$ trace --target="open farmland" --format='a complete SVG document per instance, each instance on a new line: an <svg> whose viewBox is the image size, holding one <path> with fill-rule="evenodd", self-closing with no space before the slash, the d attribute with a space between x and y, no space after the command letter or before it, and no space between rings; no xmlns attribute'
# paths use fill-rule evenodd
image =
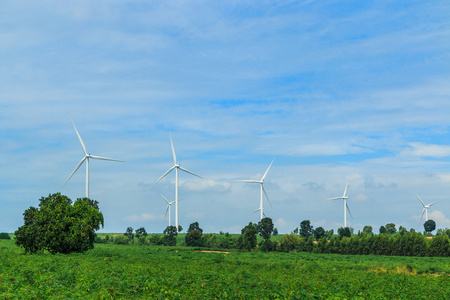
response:
<svg viewBox="0 0 450 300"><path fill-rule="evenodd" d="M104 298L203 299L363 299L450 299L450 262L449 258L424 257L349 256L329 254L241 252L233 251L229 254L197 252L194 248L101 244L96 245L95 249L84 254L54 255L43 253L35 255L27 255L10 240L0 240L0 299L14 299L20 297L26 299L42 299L51 297L56 299L75 298L91 299Z"/></svg>

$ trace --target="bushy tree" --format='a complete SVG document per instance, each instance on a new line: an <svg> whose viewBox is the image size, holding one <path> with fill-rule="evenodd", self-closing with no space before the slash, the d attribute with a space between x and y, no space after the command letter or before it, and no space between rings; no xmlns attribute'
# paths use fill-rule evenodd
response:
<svg viewBox="0 0 450 300"><path fill-rule="evenodd" d="M18 228L15 234L15 244L24 248L26 253L33 253L43 250L48 250L51 254L60 253L83 252L94 248L95 231L100 229L100 225L104 224L103 216L99 209L97 201L86 198L77 199L72 206L72 201L66 196L56 193L40 199L39 208L31 207L24 212L24 225Z"/></svg>
<svg viewBox="0 0 450 300"><path fill-rule="evenodd" d="M140 238L142 236L146 237L148 235L144 227L142 227L138 229L135 232L136 238Z"/></svg>
<svg viewBox="0 0 450 300"><path fill-rule="evenodd" d="M424 228L426 232L430 233L436 229L436 224L434 220L429 220L424 223Z"/></svg>
<svg viewBox="0 0 450 300"><path fill-rule="evenodd" d="M190 224L188 231L185 237L185 242L186 246L190 246L199 247L204 246L204 240L202 239L203 231L199 226L199 222L195 222Z"/></svg>
<svg viewBox="0 0 450 300"><path fill-rule="evenodd" d="M176 245L176 241L177 231L175 226L167 226L163 233L164 233L164 236L162 240L162 244L165 246L174 246ZM155 243L156 241L156 237L153 237L154 241Z"/></svg>
<svg viewBox="0 0 450 300"><path fill-rule="evenodd" d="M259 235L265 240L269 240L273 231L274 227L274 225L271 218L267 217L264 217L259 223L258 221L257 230Z"/></svg>
<svg viewBox="0 0 450 300"><path fill-rule="evenodd" d="M241 230L241 235L238 240L238 245L241 250L245 250L250 251L250 250L255 248L257 243L257 239L256 235L257 233L256 226L251 222Z"/></svg>
<svg viewBox="0 0 450 300"><path fill-rule="evenodd" d="M311 225L309 220L305 220L301 222L300 225L299 233L302 237L307 238L313 234L313 226Z"/></svg>
<svg viewBox="0 0 450 300"><path fill-rule="evenodd" d="M313 230L313 234L316 240L318 241L323 237L324 237L326 233L323 227L319 227Z"/></svg>
<svg viewBox="0 0 450 300"><path fill-rule="evenodd" d="M340 238L347 237L351 237L351 232L349 227L342 227L338 228L338 234Z"/></svg>
<svg viewBox="0 0 450 300"><path fill-rule="evenodd" d="M128 227L125 233L124 232L124 236L128 238L130 242L131 241L134 239L134 235L133 233L134 229L132 227Z"/></svg>
<svg viewBox="0 0 450 300"><path fill-rule="evenodd" d="M390 235L392 235L396 233L397 231L398 230L394 227L397 226L393 223L389 223L385 225L386 232Z"/></svg>
<svg viewBox="0 0 450 300"><path fill-rule="evenodd" d="M363 232L366 235L371 235L373 234L373 230L372 226L370 226L366 225L365 227L364 225Z"/></svg>
<svg viewBox="0 0 450 300"><path fill-rule="evenodd" d="M278 235L278 230L279 229L275 228L273 230L273 235L276 236Z"/></svg>
<svg viewBox="0 0 450 300"><path fill-rule="evenodd" d="M387 231L385 227L386 226L381 226L379 230L379 234L386 234L387 232Z"/></svg>

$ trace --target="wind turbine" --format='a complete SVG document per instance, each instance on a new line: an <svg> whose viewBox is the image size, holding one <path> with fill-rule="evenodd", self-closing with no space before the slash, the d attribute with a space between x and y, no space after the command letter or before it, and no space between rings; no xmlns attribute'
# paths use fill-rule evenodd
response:
<svg viewBox="0 0 450 300"><path fill-rule="evenodd" d="M85 155L84 156L70 175L66 181L61 188L62 189L70 179L81 166L85 161L86 163L86 198L89 198L89 159L94 159L111 161L122 162L124 161L109 158L91 155L87 153L86 148L80 135L73 121L72 122L72 123L74 127L80 143Z"/></svg>
<svg viewBox="0 0 450 300"><path fill-rule="evenodd" d="M327 199L325 200L337 200L342 199L344 202L344 228L347 227L347 210L351 217L352 217L351 213L347 204L347 199L350 197L346 196L346 195L349 183L349 178L345 187L345 189L343 194L344 195L340 197L336 197Z"/></svg>
<svg viewBox="0 0 450 300"><path fill-rule="evenodd" d="M161 196L165 201L168 205L167 206L165 217L166 219L167 215L168 213L169 215L169 226L171 226L171 212L170 208L173 203L175 203L175 201L170 202L161 194L160 194Z"/></svg>
<svg viewBox="0 0 450 300"><path fill-rule="evenodd" d="M428 209L433 205L437 203L437 201L427 205L425 205L421 198L417 195L417 192L416 194L417 198L418 198L423 206L423 208L420 221L419 222L419 226L421 222L424 214L425 212L426 221L428 221Z"/></svg>
<svg viewBox="0 0 450 300"><path fill-rule="evenodd" d="M275 156L274 158L264 174L260 180L235 180L240 182L255 183L259 183L261 192L260 193L260 205L259 209L256 210L252 213L259 211L260 211L260 215L261 221L264 216L263 199L263 193L264 193L272 209L272 206L268 196L264 188L264 180L268 173L268 172L272 165L275 159Z"/></svg>
<svg viewBox="0 0 450 300"><path fill-rule="evenodd" d="M152 187L154 185L161 180L173 170L175 169L175 199L175 220L176 224L175 224L177 232L178 232L178 224L179 226L178 219L178 169L187 173L203 179L202 177L182 167L178 164L177 163L176 156L171 136L170 134L170 138L171 144L173 157L174 161L174 165L167 171L157 180L153 183Z"/></svg>

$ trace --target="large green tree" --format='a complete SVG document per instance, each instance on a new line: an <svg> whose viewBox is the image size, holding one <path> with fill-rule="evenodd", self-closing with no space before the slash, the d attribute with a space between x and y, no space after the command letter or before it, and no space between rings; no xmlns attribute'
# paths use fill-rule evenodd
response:
<svg viewBox="0 0 450 300"><path fill-rule="evenodd" d="M162 240L162 244L166 246L175 246L176 244L177 228L174 226L167 226L163 233L164 233L164 236ZM158 242L159 244L159 241Z"/></svg>
<svg viewBox="0 0 450 300"><path fill-rule="evenodd" d="M270 238L274 228L274 225L272 219L268 217L264 217L259 223L258 221L257 229L258 233L263 239L267 241Z"/></svg>
<svg viewBox="0 0 450 300"><path fill-rule="evenodd" d="M190 246L199 247L204 246L204 240L202 239L203 231L199 226L199 222L195 222L190 224L188 231L185 237L185 242L186 246Z"/></svg>
<svg viewBox="0 0 450 300"><path fill-rule="evenodd" d="M97 201L86 198L77 199L72 205L71 199L59 193L55 193L41 198L38 207L31 207L24 212L24 225L18 228L15 234L15 244L24 248L26 253L34 253L38 251L46 250L53 254L59 253L84 252L94 248L95 231L100 229L100 225L104 226L104 221L103 216L99 209Z"/></svg>
<svg viewBox="0 0 450 300"><path fill-rule="evenodd" d="M257 239L256 235L257 233L256 226L251 222L241 230L241 235L238 240L238 245L241 250L245 250L250 251L250 250L255 248L257 243Z"/></svg>
<svg viewBox="0 0 450 300"><path fill-rule="evenodd" d="M300 223L300 228L299 233L302 237L307 238L313 234L313 227L310 222L309 220L305 220Z"/></svg>

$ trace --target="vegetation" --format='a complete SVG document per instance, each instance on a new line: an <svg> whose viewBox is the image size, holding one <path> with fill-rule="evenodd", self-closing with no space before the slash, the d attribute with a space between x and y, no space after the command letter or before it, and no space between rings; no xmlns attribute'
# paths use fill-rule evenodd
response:
<svg viewBox="0 0 450 300"><path fill-rule="evenodd" d="M2 232L0 234L0 239L11 239L10 235L8 233Z"/></svg>
<svg viewBox="0 0 450 300"><path fill-rule="evenodd" d="M30 299L73 298L84 299L376 299L448 299L450 295L448 284L450 265L447 258L390 257L382 256L354 256L307 253L269 253L232 251L228 254L220 253L203 253L189 247L175 247L104 244L99 244L92 250L83 254L75 253L64 255L41 252L37 255L23 255L23 251L8 240L0 240L0 299Z"/></svg>
<svg viewBox="0 0 450 300"><path fill-rule="evenodd" d="M15 233L15 244L24 248L27 253L35 253L39 251L47 250L53 254L58 253L84 252L94 247L95 231L99 229L101 224L103 227L103 216L98 207L98 202L87 198L77 199L73 205L71 200L66 196L56 193L40 199L39 208L31 207L24 212L24 225L20 227Z"/></svg>

